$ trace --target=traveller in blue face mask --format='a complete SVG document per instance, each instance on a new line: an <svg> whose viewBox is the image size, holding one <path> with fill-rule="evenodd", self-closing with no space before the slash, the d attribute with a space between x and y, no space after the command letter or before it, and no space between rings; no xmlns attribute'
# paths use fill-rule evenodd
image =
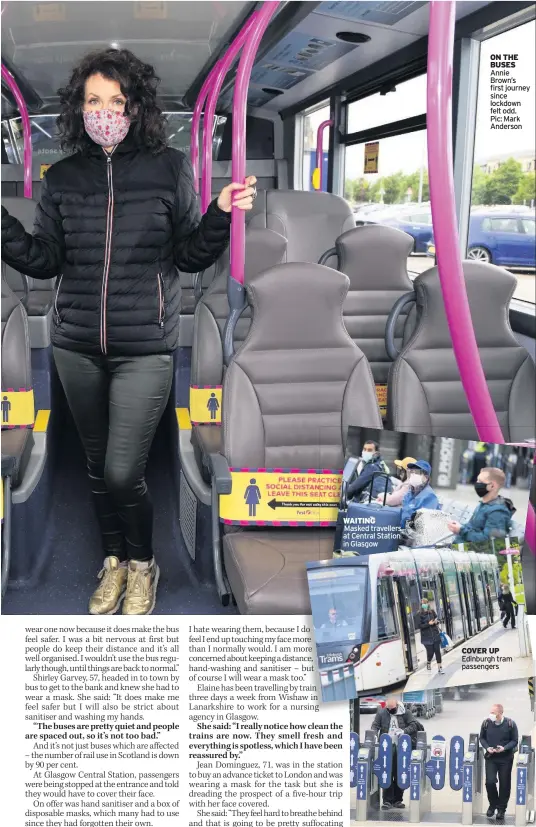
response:
<svg viewBox="0 0 536 827"><path fill-rule="evenodd" d="M429 483L430 476L432 471L431 466L427 461L419 460L416 462L407 465L408 475L409 490L404 497L402 504L401 527L404 527L406 523L412 516L417 511L421 509L438 510L440 506L439 500Z"/></svg>
<svg viewBox="0 0 536 827"><path fill-rule="evenodd" d="M382 458L379 449L379 443L369 440L364 443L361 456L357 468L357 478L349 485L348 492L349 496L355 498L364 491L370 491L370 482L373 478L374 474L389 474L389 468ZM373 483L372 497L374 498L385 491L385 477L377 477ZM389 493L392 489L392 484L389 479L387 490Z"/></svg>

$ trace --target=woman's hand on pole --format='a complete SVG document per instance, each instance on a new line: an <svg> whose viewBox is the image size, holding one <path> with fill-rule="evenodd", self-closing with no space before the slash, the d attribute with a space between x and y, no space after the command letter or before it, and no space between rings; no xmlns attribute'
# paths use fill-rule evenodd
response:
<svg viewBox="0 0 536 827"><path fill-rule="evenodd" d="M231 212L232 207L234 206L242 210L251 210L257 193L255 184L257 180L255 176L250 176L245 179L245 184L234 182L223 188L218 198L217 203L218 207L225 212Z"/></svg>

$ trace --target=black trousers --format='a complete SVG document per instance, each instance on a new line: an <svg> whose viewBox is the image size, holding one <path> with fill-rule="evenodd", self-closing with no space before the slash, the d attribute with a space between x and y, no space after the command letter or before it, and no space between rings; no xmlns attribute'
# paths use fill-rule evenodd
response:
<svg viewBox="0 0 536 827"><path fill-rule="evenodd" d="M145 471L149 452L157 427L167 403L173 376L173 360L170 354L129 357L94 357L54 347L54 359L87 459L87 467L105 556L114 555L122 559L148 560L153 556L152 541L153 511L145 479Z"/></svg>
<svg viewBox="0 0 536 827"><path fill-rule="evenodd" d="M485 760L486 784L486 790L490 807L506 810L509 801L511 789L511 780L513 765L513 757L504 757L493 756ZM497 777L499 788L497 791Z"/></svg>
<svg viewBox="0 0 536 827"><path fill-rule="evenodd" d="M404 790L399 787L397 783L397 749L393 744L393 753L391 786L383 791L383 802L392 804L403 801Z"/></svg>
<svg viewBox="0 0 536 827"><path fill-rule="evenodd" d="M437 663L439 666L442 662L442 657L441 650L440 639L437 639L432 642L424 644L426 650L427 656L427 662L431 664L434 654Z"/></svg>
<svg viewBox="0 0 536 827"><path fill-rule="evenodd" d="M510 621L512 628L515 628L515 610L513 604L510 602L504 604L504 612L503 625L505 629Z"/></svg>

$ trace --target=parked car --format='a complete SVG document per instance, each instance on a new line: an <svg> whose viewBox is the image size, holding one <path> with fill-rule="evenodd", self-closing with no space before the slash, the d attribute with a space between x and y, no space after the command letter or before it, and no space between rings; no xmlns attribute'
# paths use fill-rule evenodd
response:
<svg viewBox="0 0 536 827"><path fill-rule="evenodd" d="M431 240L433 231L432 226L432 218L430 208L425 206L416 204L411 208L406 208L391 215L374 216L372 219L375 223L394 227L405 232L414 239L413 253L426 253L428 244Z"/></svg>
<svg viewBox="0 0 536 827"><path fill-rule="evenodd" d="M386 703L386 697L383 695L376 696L368 696L360 698L360 705L359 703L361 713L373 713L375 714L378 710L378 708L384 708Z"/></svg>
<svg viewBox="0 0 536 827"><path fill-rule="evenodd" d="M469 228L467 258L485 263L492 263L503 267L536 268L536 249L535 220L534 216L521 214L517 211L485 211L471 213ZM435 244L432 236L427 246L427 255L435 257Z"/></svg>

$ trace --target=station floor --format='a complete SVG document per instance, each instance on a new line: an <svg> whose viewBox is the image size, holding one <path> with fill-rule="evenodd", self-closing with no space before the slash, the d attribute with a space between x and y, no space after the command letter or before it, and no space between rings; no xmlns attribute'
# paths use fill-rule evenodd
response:
<svg viewBox="0 0 536 827"><path fill-rule="evenodd" d="M405 687L405 692L416 691L484 682L527 678L533 675L534 667L532 656L520 657L519 629L504 628L501 621L497 621L465 644L456 647L442 656L444 674L439 675L434 661L430 673L424 666L410 677ZM473 651L484 648L485 652L474 656L483 659L475 664L461 661L470 655L463 653L470 649ZM502 657L512 659L504 662L497 662ZM489 649L499 649L494 654L490 654ZM486 658L494 659L487 665Z"/></svg>

